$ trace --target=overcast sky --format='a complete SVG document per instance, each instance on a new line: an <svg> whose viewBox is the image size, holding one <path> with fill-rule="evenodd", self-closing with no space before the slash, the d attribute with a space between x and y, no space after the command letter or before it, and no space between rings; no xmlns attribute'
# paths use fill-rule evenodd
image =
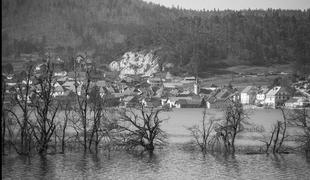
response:
<svg viewBox="0 0 310 180"><path fill-rule="evenodd" d="M256 9L278 8L285 9L306 9L310 8L310 0L143 0L148 2L152 2L170 7L173 6L177 7L178 5L183 8L190 9L207 9L212 10L215 9L213 8L222 10L225 9L233 9L237 10L242 9L249 9L247 8Z"/></svg>

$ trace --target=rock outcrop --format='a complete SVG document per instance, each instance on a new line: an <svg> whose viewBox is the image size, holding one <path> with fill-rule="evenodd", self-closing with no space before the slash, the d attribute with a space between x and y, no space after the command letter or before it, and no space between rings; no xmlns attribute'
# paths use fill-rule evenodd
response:
<svg viewBox="0 0 310 180"><path fill-rule="evenodd" d="M142 51L138 52L126 52L119 60L111 62L109 66L112 71L117 71L120 73L118 77L123 78L128 75L133 75L150 76L155 73L159 71L159 67L158 62L159 57L156 57L152 51L146 53Z"/></svg>

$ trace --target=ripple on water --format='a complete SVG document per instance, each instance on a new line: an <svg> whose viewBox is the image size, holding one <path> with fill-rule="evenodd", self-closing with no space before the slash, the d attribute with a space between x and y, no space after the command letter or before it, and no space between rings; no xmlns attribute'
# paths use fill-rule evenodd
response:
<svg viewBox="0 0 310 180"><path fill-rule="evenodd" d="M244 155L226 156L219 154L210 154L202 155L201 153L193 151L185 151L181 148L175 145L170 146L158 151L152 156L146 155L142 156L130 154L123 152L114 152L109 157L106 153L94 154L87 154L71 152L71 153L52 155L44 157L37 156L29 158L14 156L4 157L2 163L2 178L5 179L123 179L127 180L134 179L257 179L261 180L270 179L309 179L310 175L310 164L303 156L291 154L283 155Z"/></svg>

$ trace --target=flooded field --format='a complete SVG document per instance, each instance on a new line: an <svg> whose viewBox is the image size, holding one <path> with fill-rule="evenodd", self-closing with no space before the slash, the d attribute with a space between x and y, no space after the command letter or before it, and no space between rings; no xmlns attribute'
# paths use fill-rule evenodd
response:
<svg viewBox="0 0 310 180"><path fill-rule="evenodd" d="M191 140L190 134L187 128L192 126L196 124L201 124L202 115L203 109L197 109L174 109L170 112L166 112L162 114L162 118L166 118L162 126L165 131L169 134L169 141L172 142L183 143ZM250 110L248 111L249 117L248 122L254 125L261 126L265 128L265 132L269 132L273 124L278 120L283 120L282 115L280 110L270 109L271 110L264 109L259 110L254 110L256 111ZM258 133L254 133L242 133L243 137L238 139L236 143L240 143L242 144L249 143L257 145L262 143L256 139L254 142L252 137L258 137L261 135ZM208 109L207 112L207 119L210 118L212 119L217 118L223 119L223 111L212 109Z"/></svg>
<svg viewBox="0 0 310 180"><path fill-rule="evenodd" d="M48 155L45 157L36 156L29 158L11 155L3 157L2 166L2 178L5 179L306 179L310 177L310 160L298 154L272 155L253 155L237 154L234 156L225 156L222 154L208 154L204 156L198 151L185 149L183 145L191 140L190 134L187 128L200 123L203 109L175 109L170 112L165 112L160 116L167 119L162 125L163 129L168 133L169 137L168 139L169 145L161 149L156 149L153 156L145 155L135 155L120 151L114 151L109 155L105 152L101 152L97 155L93 154L85 154L78 152L68 152L64 154ZM250 112L250 117L249 122L261 125L268 131L276 120L282 120L282 116L280 110L258 110L254 112ZM242 137L237 138L236 145L257 145L260 141L252 139L258 134L252 133L243 133ZM215 118L222 118L223 112L218 110L208 110L208 117Z"/></svg>
<svg viewBox="0 0 310 180"><path fill-rule="evenodd" d="M182 145L174 144L170 144L169 146L159 150L156 150L154 156L145 155L143 156L130 154L123 152L113 152L109 157L106 153L92 154L87 154L71 152L66 154L48 155L45 157L36 156L31 158L21 157L4 157L2 164L2 179L9 179L79 179L124 179L128 180L143 179L180 179L184 180L195 179L242 179L246 180L253 179L267 180L276 179L309 179L310 175L310 162L301 155L287 154L289 155L245 155L237 154L234 156L225 156L221 154L208 154L204 156L199 152L183 150Z"/></svg>

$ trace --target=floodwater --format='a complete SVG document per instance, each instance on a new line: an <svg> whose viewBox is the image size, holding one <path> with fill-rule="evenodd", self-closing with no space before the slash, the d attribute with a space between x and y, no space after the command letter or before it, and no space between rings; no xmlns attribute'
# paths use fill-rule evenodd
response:
<svg viewBox="0 0 310 180"><path fill-rule="evenodd" d="M261 180L276 179L298 179L303 180L310 179L310 162L301 155L288 154L284 155L244 155L238 154L234 156L225 156L221 154L208 154L204 156L199 152L186 150L180 145L174 144L156 151L152 157L147 154L141 155L135 155L124 152L112 152L109 157L107 153L91 154L76 153L72 152L64 154L50 155L43 157L37 156L30 158L16 156L14 157L4 157L2 164L2 178L5 179L69 179L121 179L131 180L140 179L182 179L186 180L195 179L257 179Z"/></svg>
<svg viewBox="0 0 310 180"><path fill-rule="evenodd" d="M204 109L200 108L188 109L174 109L169 112L165 112L159 116L163 119L165 119L161 127L170 135L169 142L176 143L185 143L191 140L190 132L186 129L195 125L201 125L202 115ZM271 129L274 123L278 121L284 121L280 110L272 109L259 109L254 111L252 110L246 110L249 118L247 120L251 125L255 125L264 127L266 133L268 133ZM240 144L244 145L250 143L253 145L260 145L263 143L258 140L253 140L253 136L258 137L261 135L257 133L240 133L245 137L241 138L237 138L236 144ZM206 119L223 119L223 111L219 110L211 109L207 109L207 114Z"/></svg>
<svg viewBox="0 0 310 180"><path fill-rule="evenodd" d="M97 154L85 154L78 152L68 152L65 154L47 155L46 157L35 156L30 158L11 155L3 157L2 164L2 178L5 179L97 179L124 179L128 180L135 179L237 179L301 179L303 180L310 179L310 160L301 155L296 154L274 155L253 155L237 154L233 156L226 156L222 154L209 154L203 155L199 151L191 150L184 148L184 144L190 140L189 132L185 129L200 122L203 109L175 109L171 112L166 112L161 115L162 118L167 118L161 127L170 135L168 141L170 144L162 149L156 149L153 156L131 154L121 151L113 151L108 156L107 152L100 152ZM282 119L280 110L259 110L251 113L249 122L264 126L267 131L275 121ZM222 111L208 110L208 117L215 118L220 118L222 115ZM254 140L246 141L248 143Z"/></svg>

